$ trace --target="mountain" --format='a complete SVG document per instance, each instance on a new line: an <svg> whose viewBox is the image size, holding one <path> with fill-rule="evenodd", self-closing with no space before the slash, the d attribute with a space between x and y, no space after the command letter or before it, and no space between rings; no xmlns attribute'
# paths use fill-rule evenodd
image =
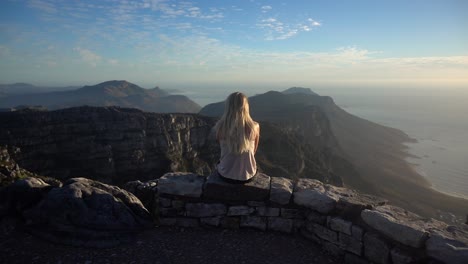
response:
<svg viewBox="0 0 468 264"><path fill-rule="evenodd" d="M314 95L318 96L318 94L314 92L309 88L297 87L292 87L290 88L285 90L281 93L288 94L292 94L296 93L307 94Z"/></svg>
<svg viewBox="0 0 468 264"><path fill-rule="evenodd" d="M0 108L12 108L18 105L41 105L49 109L57 109L84 105L95 106L117 106L137 108L145 111L158 112L184 112L191 113L199 111L200 106L185 96L181 95L171 95L165 91L157 87L150 89L145 89L126 81L108 81L92 86L85 86L81 88L69 91L60 91L34 94L12 95L6 97L0 98Z"/></svg>
<svg viewBox="0 0 468 264"><path fill-rule="evenodd" d="M377 195L390 200L397 204L427 216L435 216L437 210L455 212L459 215L464 215L468 209L467 205L462 205L466 200L456 198L434 191L427 180L418 174L414 170L404 159L408 156L404 142L413 141L406 134L399 130L377 124L350 114L336 105L331 97L314 95L308 93L284 93L271 91L266 93L254 96L249 98L251 114L255 120L264 120L278 124L287 130L296 131L302 138L304 145L314 148L328 147L328 151L341 159L333 159L332 167L334 171L343 181L344 185L357 189L363 192ZM205 106L199 114L216 117L221 115L224 110L224 103L220 102ZM323 125L319 125L315 119L316 115L324 115L329 123L330 131L324 131L321 139L316 137ZM350 166L342 161L348 161L353 165Z"/></svg>

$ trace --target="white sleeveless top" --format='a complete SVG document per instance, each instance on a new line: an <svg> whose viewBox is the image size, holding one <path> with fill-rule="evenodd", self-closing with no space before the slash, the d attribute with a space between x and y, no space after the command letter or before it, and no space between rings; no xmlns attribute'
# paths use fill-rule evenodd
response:
<svg viewBox="0 0 468 264"><path fill-rule="evenodd" d="M255 140L250 141L250 147L248 151L240 154L229 152L228 147L225 141L221 139L220 143L221 149L221 158L219 163L217 166L218 171L223 177L236 180L245 181L251 178L256 175L257 170L257 166L256 161L254 156Z"/></svg>

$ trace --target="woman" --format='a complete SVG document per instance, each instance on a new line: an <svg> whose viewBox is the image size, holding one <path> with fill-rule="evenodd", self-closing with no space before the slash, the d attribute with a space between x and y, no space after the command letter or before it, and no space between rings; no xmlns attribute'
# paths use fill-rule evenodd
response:
<svg viewBox="0 0 468 264"><path fill-rule="evenodd" d="M226 100L224 113L215 126L217 139L220 144L221 150L221 157L217 167L217 171L220 176L230 182L246 182L256 175L257 170L257 166L254 154L256 153L259 141L260 131L259 124L250 117L248 100L246 96L238 91L228 96Z"/></svg>

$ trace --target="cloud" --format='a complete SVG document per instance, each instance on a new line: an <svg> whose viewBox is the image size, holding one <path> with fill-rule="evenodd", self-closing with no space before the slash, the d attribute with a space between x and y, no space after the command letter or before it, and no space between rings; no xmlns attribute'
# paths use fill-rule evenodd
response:
<svg viewBox="0 0 468 264"><path fill-rule="evenodd" d="M82 60L90 65L94 67L96 67L98 63L102 61L102 57L95 53L87 49L81 48L82 47L77 47L73 50L78 52Z"/></svg>
<svg viewBox="0 0 468 264"><path fill-rule="evenodd" d="M47 13L55 13L57 12L57 8L56 7L53 3L42 0L29 0L28 2L28 6L32 8L34 8Z"/></svg>
<svg viewBox="0 0 468 264"><path fill-rule="evenodd" d="M298 33L311 31L316 21L309 19L307 24L287 24L278 20L278 19L270 17L271 18L262 19L259 24L257 22L257 27L266 31L265 34L265 40L283 40L288 39L297 35Z"/></svg>
<svg viewBox="0 0 468 264"><path fill-rule="evenodd" d="M272 7L268 5L265 5L261 7L262 14L263 13L265 13L273 9L272 8Z"/></svg>

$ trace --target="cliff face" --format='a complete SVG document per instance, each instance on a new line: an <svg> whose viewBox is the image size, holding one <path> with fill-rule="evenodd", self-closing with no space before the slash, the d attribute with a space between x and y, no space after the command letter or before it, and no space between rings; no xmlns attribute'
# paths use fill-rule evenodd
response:
<svg viewBox="0 0 468 264"><path fill-rule="evenodd" d="M165 114L147 113L134 109L127 109L112 107L80 107L47 112L21 111L0 113L0 144L19 147L22 151L13 157L23 167L35 173L61 179L84 176L108 183L121 184L131 180L147 180L157 178L169 171L191 171L204 175L210 174L219 158L219 147L210 131L217 119L191 114ZM262 131L259 151L256 156L260 169L269 175L293 178L304 177L313 178L339 185L341 180L330 167L330 160L334 157L325 146L308 147L303 141L303 136L290 128L267 123L261 123ZM314 120L317 142L326 142L329 132L325 122L318 117Z"/></svg>
<svg viewBox="0 0 468 264"><path fill-rule="evenodd" d="M165 114L145 113L135 109L124 109L112 107L80 107L48 112L13 112L0 114L0 144L20 147L21 153L14 157L20 165L28 170L59 179L65 179L85 175L91 178L118 184L135 179L149 179L156 178L170 170L194 171L201 174L208 174L217 158L217 147L214 141L209 141L209 134L214 120L187 114Z"/></svg>

